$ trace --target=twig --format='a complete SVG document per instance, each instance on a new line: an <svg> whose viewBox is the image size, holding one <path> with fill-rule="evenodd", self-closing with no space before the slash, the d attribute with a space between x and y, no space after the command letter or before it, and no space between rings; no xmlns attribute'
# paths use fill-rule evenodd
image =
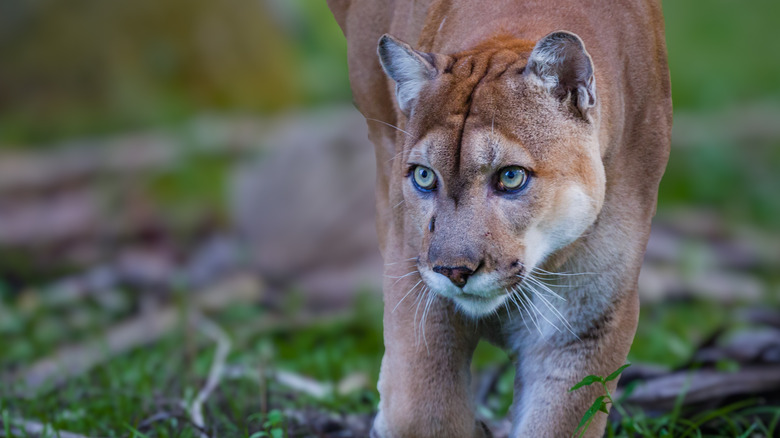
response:
<svg viewBox="0 0 780 438"><path fill-rule="evenodd" d="M278 383L291 389L308 395L314 398L322 399L333 393L334 391L333 385L322 383L311 378L286 371L280 370L273 371L273 376Z"/></svg>
<svg viewBox="0 0 780 438"><path fill-rule="evenodd" d="M153 423L172 419L179 420L191 425L195 428L202 434L207 434L207 430L195 424L191 418L187 415L178 414L174 414L164 411L160 411L151 416L139 423L138 428L139 430L143 430L151 427Z"/></svg>
<svg viewBox="0 0 780 438"><path fill-rule="evenodd" d="M259 374L252 371L251 369L241 365L229 365L225 371L226 377L231 379L242 378L246 378L260 381L261 383L267 379L286 387L294 391L302 393L317 399L322 399L334 393L334 385L320 382L314 379L288 371L269 369L262 370Z"/></svg>
<svg viewBox="0 0 780 438"><path fill-rule="evenodd" d="M348 375L335 384L331 383L321 382L310 377L292 372L283 370L264 368L259 374L252 369L242 365L227 365L224 372L225 378L232 379L249 379L260 382L263 392L269 390L264 386L266 379L292 390L317 399L324 399L335 394L343 395L366 386L366 376L360 373Z"/></svg>
<svg viewBox="0 0 780 438"><path fill-rule="evenodd" d="M71 377L85 373L94 367L133 348L154 342L178 327L177 323L180 313L177 308L170 307L156 310L112 327L103 337L90 342L60 348L53 356L33 363L13 379L24 384L24 396L35 397L38 390L47 382L59 384ZM236 275L206 290L193 294L194 305L196 309L216 310L236 302L250 302L256 300L262 292L262 286L255 277L248 275Z"/></svg>
<svg viewBox="0 0 780 438"><path fill-rule="evenodd" d="M191 404L189 411L193 423L201 429L205 429L205 424L202 411L202 405L221 381L224 371L226 359L231 347L230 339L220 327L211 321L201 316L198 320L198 328L205 334L210 337L217 343L217 347L209 374L205 384ZM206 433L200 432L201 438L209 438Z"/></svg>

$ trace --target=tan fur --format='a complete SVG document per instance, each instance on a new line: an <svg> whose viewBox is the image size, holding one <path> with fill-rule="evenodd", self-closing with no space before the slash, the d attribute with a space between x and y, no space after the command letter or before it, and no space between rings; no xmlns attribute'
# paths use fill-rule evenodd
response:
<svg viewBox="0 0 780 438"><path fill-rule="evenodd" d="M479 339L485 338L507 349L517 366L512 434L519 437L568 437L600 390L595 386L569 393L567 389L587 374L607 375L624 363L634 335L638 317L637 278L656 204L657 188L668 157L671 122L671 100L660 4L653 0L435 1L329 0L329 5L347 38L351 82L357 107L368 118L369 136L377 151L377 229L386 266L384 332L386 349L379 384L381 403L372 434L383 437L477 437L489 434L476 419L469 387L470 358ZM559 29L579 35L592 61L597 99L594 108L577 110L576 95L555 96L538 76L523 74L537 41ZM426 62L425 80L412 103L411 118L403 114L395 98L396 84L385 76L377 58L377 41L385 32L410 44L415 56ZM498 168L517 164L534 170L527 190L512 198L490 190ZM558 300L541 290L527 301L506 299L513 288L529 284L528 273L535 268L583 275L547 277L550 287L566 300ZM422 196L411 183L409 171L416 163L436 170L440 185L435 193ZM435 266L465 266L476 271L462 290L431 270ZM501 304L489 316L472 309L464 302L482 297ZM586 436L602 436L607 416L599 413Z"/></svg>

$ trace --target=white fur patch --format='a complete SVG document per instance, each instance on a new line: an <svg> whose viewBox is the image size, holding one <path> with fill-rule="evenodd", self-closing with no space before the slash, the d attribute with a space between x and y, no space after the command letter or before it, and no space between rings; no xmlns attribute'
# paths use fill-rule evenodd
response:
<svg viewBox="0 0 780 438"><path fill-rule="evenodd" d="M545 235L545 240L548 246L547 251L552 252L557 250L579 238L584 231L589 227L596 218L596 214L593 201L578 184L573 184L566 188L562 202L558 205L561 207L554 212L555 219L543 225L543 231Z"/></svg>
<svg viewBox="0 0 780 438"><path fill-rule="evenodd" d="M436 293L452 300L464 314L474 317L481 317L491 314L502 305L507 297L504 291L496 288L497 275L493 273L489 274L480 273L470 277L463 289L457 287L445 276L424 268L420 268L421 275L427 286Z"/></svg>

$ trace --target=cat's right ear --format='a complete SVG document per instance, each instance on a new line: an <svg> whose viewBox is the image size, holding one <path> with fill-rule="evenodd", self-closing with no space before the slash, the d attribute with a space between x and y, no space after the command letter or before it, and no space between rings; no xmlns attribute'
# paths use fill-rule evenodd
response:
<svg viewBox="0 0 780 438"><path fill-rule="evenodd" d="M379 40L377 51L383 70L396 83L396 95L398 104L403 113L409 116L418 100L421 90L426 83L436 77L437 71L433 63L433 55L415 50L409 45L385 33Z"/></svg>

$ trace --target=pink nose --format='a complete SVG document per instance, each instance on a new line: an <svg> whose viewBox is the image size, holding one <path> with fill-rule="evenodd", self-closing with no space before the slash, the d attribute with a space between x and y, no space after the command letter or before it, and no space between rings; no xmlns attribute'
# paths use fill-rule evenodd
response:
<svg viewBox="0 0 780 438"><path fill-rule="evenodd" d="M449 278L454 285L462 288L467 283L468 277L474 273L474 271L466 267L456 267L434 266L433 269L434 272L441 274Z"/></svg>

